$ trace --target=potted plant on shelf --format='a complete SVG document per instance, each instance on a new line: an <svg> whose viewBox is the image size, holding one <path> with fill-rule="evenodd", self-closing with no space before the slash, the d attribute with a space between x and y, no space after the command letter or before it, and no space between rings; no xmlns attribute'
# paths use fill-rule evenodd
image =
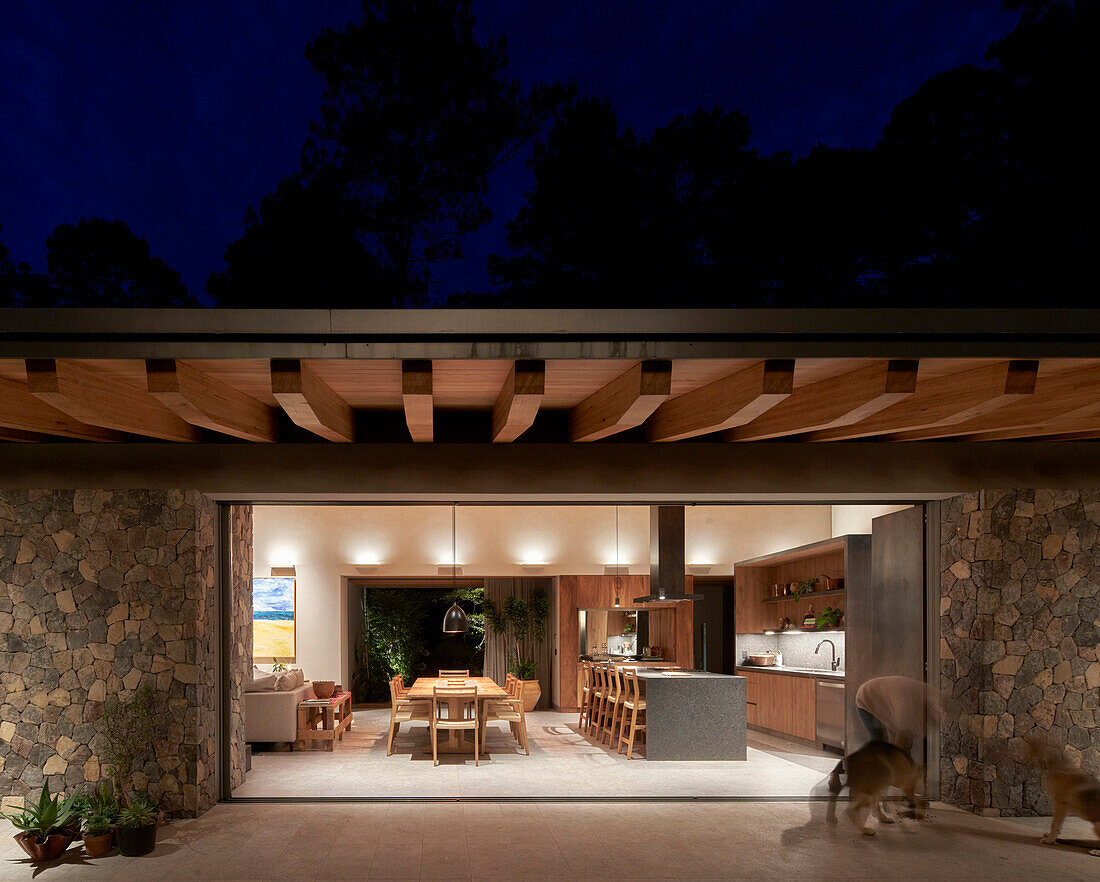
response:
<svg viewBox="0 0 1100 882"><path fill-rule="evenodd" d="M813 593L818 580L817 578L807 578L797 582L792 594L795 602L799 602L807 593Z"/></svg>
<svg viewBox="0 0 1100 882"><path fill-rule="evenodd" d="M139 793L131 796L128 805L121 809L117 822L120 853L125 856L140 856L150 853L155 847L158 812L157 803L146 793Z"/></svg>
<svg viewBox="0 0 1100 882"><path fill-rule="evenodd" d="M79 789L62 802L59 795L50 796L48 782L44 782L37 804L25 805L23 811L17 814L2 814L6 819L22 832L15 834L15 840L34 862L55 860L78 835L79 818L77 808L80 798Z"/></svg>
<svg viewBox="0 0 1100 882"><path fill-rule="evenodd" d="M844 610L836 608L827 605L822 612L817 617L817 629L822 630L839 628L842 622L844 614Z"/></svg>
<svg viewBox="0 0 1100 882"><path fill-rule="evenodd" d="M485 621L489 630L503 636L512 643L507 654L508 671L521 680L525 713L534 710L541 696L541 689L537 676L537 663L534 658L535 649L545 640L549 609L547 594L543 589L536 589L528 600L515 597L505 597L499 609L490 601L485 602Z"/></svg>
<svg viewBox="0 0 1100 882"><path fill-rule="evenodd" d="M107 781L102 781L99 789L83 799L80 811L82 823L82 836L86 853L92 858L107 854L114 844L115 826L119 812L119 807Z"/></svg>

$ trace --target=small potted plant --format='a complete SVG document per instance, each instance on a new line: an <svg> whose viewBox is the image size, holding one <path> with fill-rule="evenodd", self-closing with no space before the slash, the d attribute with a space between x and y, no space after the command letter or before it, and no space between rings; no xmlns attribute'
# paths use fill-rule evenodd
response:
<svg viewBox="0 0 1100 882"><path fill-rule="evenodd" d="M77 836L79 819L77 808L81 797L79 789L62 802L59 796L50 796L48 782L44 782L37 804L26 805L23 811L17 814L2 814L6 819L22 832L15 835L15 840L34 862L55 860L66 849Z"/></svg>
<svg viewBox="0 0 1100 882"><path fill-rule="evenodd" d="M115 826L119 812L119 808L107 781L103 781L99 789L83 800L81 809L82 833L85 850L89 857L98 857L107 854L114 844Z"/></svg>
<svg viewBox="0 0 1100 882"><path fill-rule="evenodd" d="M129 804L120 810L117 823L120 853L125 856L140 856L150 853L155 847L158 810L156 802L145 792L130 796Z"/></svg>

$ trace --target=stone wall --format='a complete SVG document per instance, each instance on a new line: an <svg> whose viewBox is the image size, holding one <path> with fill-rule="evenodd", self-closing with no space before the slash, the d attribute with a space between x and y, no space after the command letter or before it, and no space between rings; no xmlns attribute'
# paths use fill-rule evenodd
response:
<svg viewBox="0 0 1100 882"><path fill-rule="evenodd" d="M985 813L1007 815L1049 814L1052 808L1041 786L1039 772L1024 762L1026 739L1040 737L1065 750L1069 759L1095 775L1100 772L1100 569L1100 490L989 490L948 499L941 507L940 683L945 695L945 712L941 732L941 794L945 801Z"/></svg>
<svg viewBox="0 0 1100 882"><path fill-rule="evenodd" d="M251 678L253 640L252 625L253 527L253 506L230 506L229 521L230 617L229 689L228 693L230 730L229 760L231 789L243 783L245 773L245 730L243 704L244 688Z"/></svg>
<svg viewBox="0 0 1100 882"><path fill-rule="evenodd" d="M0 491L0 796L21 796L49 781L52 790L70 790L80 782L95 782L106 774L95 749L94 724L107 701L130 696L138 688L150 686L164 699L158 737L136 776L170 813L199 814L215 802L214 599L215 557L215 507L197 491L114 491Z"/></svg>

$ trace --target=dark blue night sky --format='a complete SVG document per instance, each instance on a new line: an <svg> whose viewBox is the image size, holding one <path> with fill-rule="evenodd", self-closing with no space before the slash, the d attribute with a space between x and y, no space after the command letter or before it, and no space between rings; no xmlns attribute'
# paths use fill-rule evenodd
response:
<svg viewBox="0 0 1100 882"><path fill-rule="evenodd" d="M359 4L348 0L202 2L47 2L43 0L6 0L0 6L0 225L13 257L44 269L44 241L56 224L86 216L121 217L184 277L191 291L202 296L208 272L221 267L224 245L241 234L244 211L297 165L298 153L321 91L302 53L315 30L354 18ZM759 150L803 153L818 142L836 146L869 146L875 142L893 107L930 75L968 62L981 64L987 43L1011 29L1015 19L992 2L850 0L841 4L784 0L765 2L522 2L518 0L474 0L480 28L508 36L513 75L525 82L573 78L583 92L610 97L621 119L643 133L682 111L718 105L748 113ZM491 193L497 220L466 242L468 259L447 274L451 289L486 289L485 256L503 249L503 224L518 208L527 179L522 165L499 173Z"/></svg>

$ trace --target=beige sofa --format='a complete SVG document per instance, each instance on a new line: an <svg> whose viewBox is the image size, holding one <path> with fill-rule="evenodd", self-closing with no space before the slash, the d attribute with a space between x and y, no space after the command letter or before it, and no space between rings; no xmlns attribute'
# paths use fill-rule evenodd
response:
<svg viewBox="0 0 1100 882"><path fill-rule="evenodd" d="M291 691L281 692L265 691L244 693L245 738L246 742L294 742L297 737L297 707L298 703L315 697L311 681L306 680L303 685Z"/></svg>

